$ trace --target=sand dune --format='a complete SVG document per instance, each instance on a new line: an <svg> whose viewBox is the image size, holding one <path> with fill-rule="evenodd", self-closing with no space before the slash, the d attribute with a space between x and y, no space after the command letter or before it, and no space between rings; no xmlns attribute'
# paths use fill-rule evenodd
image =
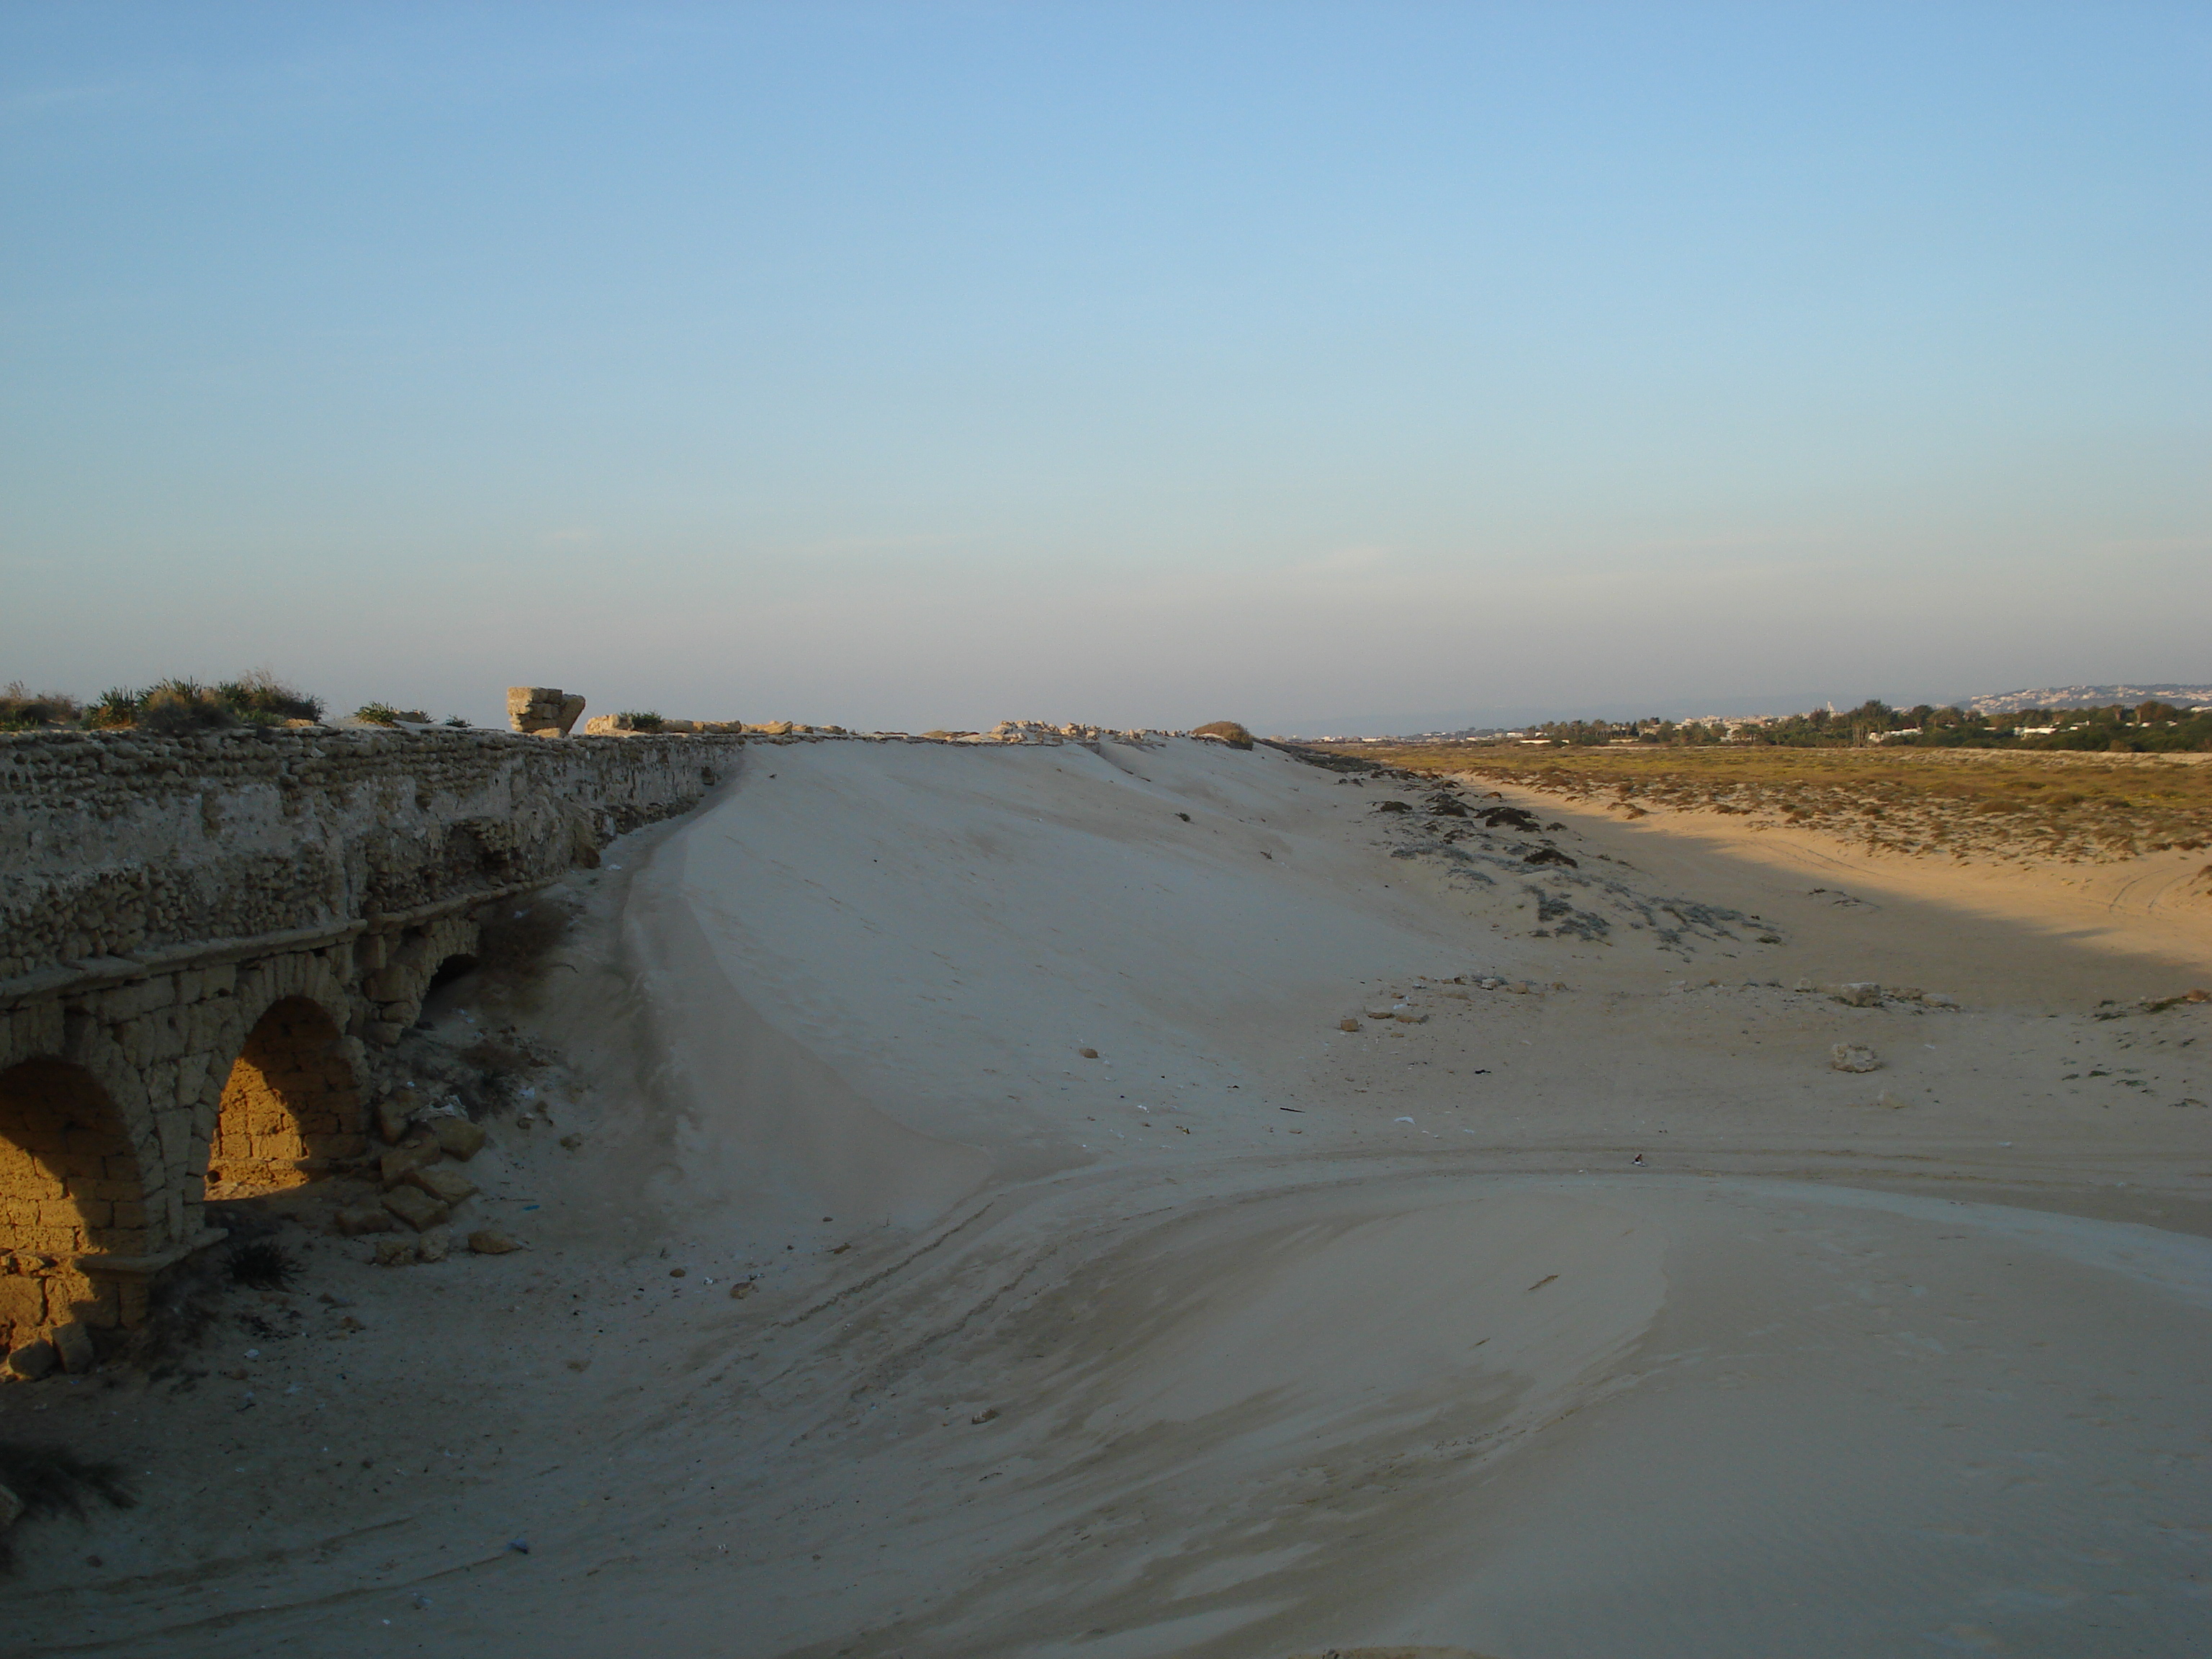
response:
<svg viewBox="0 0 2212 1659"><path fill-rule="evenodd" d="M2203 1651L2212 1608L2203 1401L2212 1358L2212 1007L2097 1018L2098 1006L2212 981L2203 909L2012 872L2001 881L1659 817L1625 825L1534 800L1535 831L1374 810L1426 791L1345 781L1275 751L1173 742L957 748L827 743L762 748L708 808L629 839L574 887L574 925L534 981L465 987L440 1015L456 1038L510 1018L547 1052L534 1128L495 1124L480 1202L535 1246L524 1255L381 1271L333 1237L308 1243L303 1328L322 1334L318 1290L348 1297L358 1336L263 1343L248 1376L121 1392L58 1409L144 1462L143 1509L27 1536L10 1629L28 1647L100 1653L372 1654L941 1656L1724 1656ZM1799 982L1875 981L1951 996L1850 1006ZM1873 1046L1881 1072L1830 1070L1838 1042Z"/></svg>

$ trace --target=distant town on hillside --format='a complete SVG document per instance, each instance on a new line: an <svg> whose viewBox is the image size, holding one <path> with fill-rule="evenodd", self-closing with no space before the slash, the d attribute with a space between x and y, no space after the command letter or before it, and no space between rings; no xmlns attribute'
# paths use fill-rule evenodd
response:
<svg viewBox="0 0 2212 1659"><path fill-rule="evenodd" d="M1706 714L1676 720L1656 716L1624 720L1584 720L1546 721L1519 727L1475 727L1392 734L1327 734L1305 740L1334 743L1457 742L1562 745L1759 744L1806 746L1899 744L1923 746L1990 746L2156 751L2212 749L2212 684L2071 685L1980 695L1947 704L1896 708L1875 698L1844 711L1833 706L1794 714Z"/></svg>

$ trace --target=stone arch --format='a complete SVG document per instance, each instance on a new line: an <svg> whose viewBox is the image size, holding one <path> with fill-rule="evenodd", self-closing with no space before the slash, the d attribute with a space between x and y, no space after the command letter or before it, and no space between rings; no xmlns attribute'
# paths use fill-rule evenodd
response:
<svg viewBox="0 0 2212 1659"><path fill-rule="evenodd" d="M458 950L447 956L437 963L426 985L423 994L426 999L444 987L476 970L480 964L478 957L468 950Z"/></svg>
<svg viewBox="0 0 2212 1659"><path fill-rule="evenodd" d="M60 1326L114 1327L126 1312L114 1281L90 1278L79 1265L88 1259L141 1257L147 1249L148 1218L141 1164L119 1111L89 1070L63 1060L39 1057L0 1071L0 1331L10 1352Z"/></svg>
<svg viewBox="0 0 2212 1659"><path fill-rule="evenodd" d="M340 1026L316 1000L293 994L276 1000L248 1032L222 1091L209 1155L205 1193L210 1199L237 1198L302 1184L365 1151L360 1093Z"/></svg>

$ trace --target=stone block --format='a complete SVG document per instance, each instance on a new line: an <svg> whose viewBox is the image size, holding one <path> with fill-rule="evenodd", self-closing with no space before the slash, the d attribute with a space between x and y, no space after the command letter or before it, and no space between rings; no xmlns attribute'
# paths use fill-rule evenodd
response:
<svg viewBox="0 0 2212 1659"><path fill-rule="evenodd" d="M427 1136L383 1153L379 1161L380 1183L387 1189L399 1186L412 1173L437 1162L442 1158L442 1151L434 1137Z"/></svg>
<svg viewBox="0 0 2212 1659"><path fill-rule="evenodd" d="M581 695L566 694L559 688L538 687L511 687L507 690L509 726L514 731L536 736L566 738L581 715L586 701Z"/></svg>
<svg viewBox="0 0 2212 1659"><path fill-rule="evenodd" d="M45 1282L41 1279L12 1274L0 1278L0 1324L31 1327L42 1326L46 1322Z"/></svg>
<svg viewBox="0 0 2212 1659"><path fill-rule="evenodd" d="M472 1158L486 1142L486 1132L481 1126L465 1118L441 1115L428 1120L428 1125L441 1147L447 1155L464 1161Z"/></svg>
<svg viewBox="0 0 2212 1659"><path fill-rule="evenodd" d="M382 1200L385 1208L418 1232L446 1222L450 1213L450 1206L414 1186L403 1186L386 1194Z"/></svg>
<svg viewBox="0 0 2212 1659"><path fill-rule="evenodd" d="M8 1356L8 1369L19 1377L27 1381L36 1381L52 1373L59 1361L52 1342L40 1339L16 1349Z"/></svg>
<svg viewBox="0 0 2212 1659"><path fill-rule="evenodd" d="M82 1322L73 1321L56 1326L49 1338L63 1368L72 1374L83 1375L94 1369L98 1360L90 1330Z"/></svg>
<svg viewBox="0 0 2212 1659"><path fill-rule="evenodd" d="M378 1136L388 1145L398 1145L404 1135L414 1114L421 1109L421 1097L412 1089L401 1089L386 1097L374 1107L374 1127Z"/></svg>
<svg viewBox="0 0 2212 1659"><path fill-rule="evenodd" d="M383 1005L410 1000L416 993L415 975L404 966L392 965L379 969L367 977L362 985L362 993L371 1000Z"/></svg>
<svg viewBox="0 0 2212 1659"><path fill-rule="evenodd" d="M477 1189L459 1170L445 1167L416 1168L406 1175L404 1182L450 1206L459 1204L474 1194Z"/></svg>

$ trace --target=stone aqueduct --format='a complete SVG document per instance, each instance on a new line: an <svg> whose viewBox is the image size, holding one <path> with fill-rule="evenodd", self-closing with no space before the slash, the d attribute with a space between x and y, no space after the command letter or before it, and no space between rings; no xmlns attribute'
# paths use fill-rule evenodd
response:
<svg viewBox="0 0 2212 1659"><path fill-rule="evenodd" d="M590 863L613 835L690 808L733 768L743 738L703 735L542 738L483 732L247 728L178 738L76 732L0 734L0 1336L12 1361L44 1341L71 1367L93 1363L144 1316L155 1276L222 1236L206 1223L205 1201L301 1182L366 1152L365 1111L382 1054L415 1019L434 980L474 957L487 911Z"/></svg>

